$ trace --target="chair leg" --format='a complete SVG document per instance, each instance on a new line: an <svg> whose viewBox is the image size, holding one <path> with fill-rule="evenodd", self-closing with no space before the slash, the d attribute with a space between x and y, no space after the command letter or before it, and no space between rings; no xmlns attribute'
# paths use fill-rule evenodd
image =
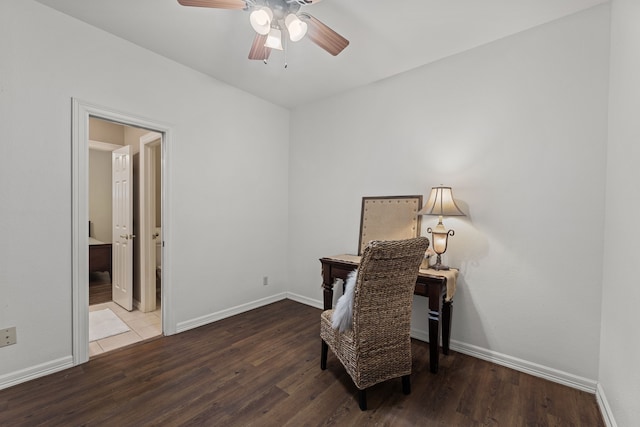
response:
<svg viewBox="0 0 640 427"><path fill-rule="evenodd" d="M405 395L409 395L411 393L410 376L411 375L404 375L406 376L402 376L402 386L403 392Z"/></svg>
<svg viewBox="0 0 640 427"><path fill-rule="evenodd" d="M321 369L324 370L326 369L327 362L328 344L323 340L322 339L321 358Z"/></svg>
<svg viewBox="0 0 640 427"><path fill-rule="evenodd" d="M363 390L359 390L359 406L362 411L366 411L367 410L366 395L366 391L364 388Z"/></svg>

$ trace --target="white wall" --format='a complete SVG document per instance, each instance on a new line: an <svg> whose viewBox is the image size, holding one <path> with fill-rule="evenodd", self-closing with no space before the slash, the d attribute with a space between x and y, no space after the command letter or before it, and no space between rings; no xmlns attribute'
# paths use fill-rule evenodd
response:
<svg viewBox="0 0 640 427"><path fill-rule="evenodd" d="M450 185L468 217L444 219L444 224L456 231L444 260L462 270L454 306L452 338L458 348L524 364L594 390L598 374L600 319L602 238L606 143L609 21L609 7L603 5L351 92L295 109L291 118L289 263L291 291L321 302L320 256L357 251L361 196L427 194L430 186ZM426 300L416 297L412 328L427 332ZM424 217L423 228L437 224L437 218Z"/></svg>
<svg viewBox="0 0 640 427"><path fill-rule="evenodd" d="M638 255L638 243L640 239L640 224L637 219L640 215L640 200L638 196L640 153L640 122L638 118L640 111L640 34L640 4L635 0L614 0L612 4L612 19L609 124L605 242L602 306L602 324L600 362L600 377L601 389L619 426L637 426L640 419L640 370L637 365L640 358L640 343L636 329L640 323L640 288L636 280L639 272Z"/></svg>
<svg viewBox="0 0 640 427"><path fill-rule="evenodd" d="M71 351L71 97L75 97L114 110L168 124L172 131L171 163L172 221L171 263L173 294L169 296L177 324L281 293L287 277L286 254L289 112L29 0L2 0L0 4L0 120L3 153L0 157L0 230L4 244L0 246L0 326L17 326L18 344L0 349L0 382L70 359ZM262 286L262 276L269 276L270 286Z"/></svg>

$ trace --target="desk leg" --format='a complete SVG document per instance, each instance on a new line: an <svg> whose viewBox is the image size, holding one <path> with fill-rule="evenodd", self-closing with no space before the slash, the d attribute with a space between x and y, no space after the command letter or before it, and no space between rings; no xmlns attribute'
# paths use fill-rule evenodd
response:
<svg viewBox="0 0 640 427"><path fill-rule="evenodd" d="M332 284L330 285L325 284L327 283L323 283L323 300L324 310L332 309L333 293L333 288Z"/></svg>
<svg viewBox="0 0 640 427"><path fill-rule="evenodd" d="M452 301L443 301L442 316L442 330L443 352L445 355L449 355L450 343L451 324L452 312Z"/></svg>
<svg viewBox="0 0 640 427"><path fill-rule="evenodd" d="M430 288L428 300L429 310L429 337L430 359L430 371L437 374L439 365L439 336L440 318L442 297L441 296L439 287L432 286Z"/></svg>
<svg viewBox="0 0 640 427"><path fill-rule="evenodd" d="M331 273L331 267L327 265L323 264L322 269L323 285L322 283L323 291L323 300L324 310L332 309L333 297L333 291L334 279Z"/></svg>

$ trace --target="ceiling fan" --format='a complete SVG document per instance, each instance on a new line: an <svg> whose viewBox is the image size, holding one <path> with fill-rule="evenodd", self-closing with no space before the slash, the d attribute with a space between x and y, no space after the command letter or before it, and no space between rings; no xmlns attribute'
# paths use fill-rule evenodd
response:
<svg viewBox="0 0 640 427"><path fill-rule="evenodd" d="M179 4L186 6L202 7L250 11L250 22L256 34L248 56L252 60L262 60L266 63L272 49L283 50L283 34L290 40L294 42L301 40L305 35L314 43L335 57L350 44L348 40L314 17L305 12L298 12L301 6L317 3L322 0L178 0Z"/></svg>

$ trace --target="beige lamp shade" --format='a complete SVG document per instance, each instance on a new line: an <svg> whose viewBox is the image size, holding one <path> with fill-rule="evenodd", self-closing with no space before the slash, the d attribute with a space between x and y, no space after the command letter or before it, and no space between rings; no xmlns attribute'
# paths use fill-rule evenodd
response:
<svg viewBox="0 0 640 427"><path fill-rule="evenodd" d="M420 210L419 215L450 216L463 216L465 215L456 204L453 198L451 187L433 187L425 206Z"/></svg>

